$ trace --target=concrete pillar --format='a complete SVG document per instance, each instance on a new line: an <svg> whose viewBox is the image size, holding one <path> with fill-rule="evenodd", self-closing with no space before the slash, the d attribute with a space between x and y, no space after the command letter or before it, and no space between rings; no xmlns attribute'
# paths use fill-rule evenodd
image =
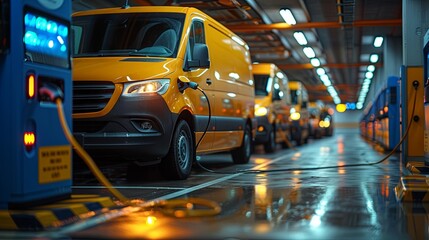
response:
<svg viewBox="0 0 429 240"><path fill-rule="evenodd" d="M386 84L387 79L391 76L395 76L399 77L400 75L400 71L402 64L402 60L403 56L402 51L402 38L398 37L386 37L383 44L383 72L383 76L382 81Z"/></svg>

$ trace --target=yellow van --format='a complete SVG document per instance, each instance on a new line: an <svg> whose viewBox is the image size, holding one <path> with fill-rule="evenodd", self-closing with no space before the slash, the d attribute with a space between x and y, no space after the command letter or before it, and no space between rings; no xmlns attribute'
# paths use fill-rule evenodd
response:
<svg viewBox="0 0 429 240"><path fill-rule="evenodd" d="M74 135L95 158L113 157L118 161L122 159L142 165L151 164L160 164L161 172L169 179L186 179L190 174L192 165L197 155L231 150L233 162L243 164L249 161L255 131L254 108L254 90L250 56L247 44L236 35L207 15L195 8L158 6L100 9L74 13L72 27L74 44L73 65L73 120Z"/></svg>
<svg viewBox="0 0 429 240"><path fill-rule="evenodd" d="M275 64L269 63L259 63L253 65L252 71L255 83L255 114L258 125L255 140L255 144L263 144L266 153L271 153L276 149L277 143L281 143L283 147L288 147L288 142L290 138L290 125L291 123L289 119L291 102L287 76Z"/></svg>
<svg viewBox="0 0 429 240"><path fill-rule="evenodd" d="M310 132L309 130L310 137L314 138L315 139L320 139L323 135L322 136L323 132L322 126L324 126L324 123L321 124L321 118L322 111L324 108L324 104L323 102L319 100L320 101L313 101L308 103L308 110L310 115L309 118Z"/></svg>
<svg viewBox="0 0 429 240"><path fill-rule="evenodd" d="M289 81L289 86L291 94L291 98L292 104L290 112L290 117L292 121L292 125L291 130L292 139L296 142L297 146L308 142L310 132L310 128L309 119L310 115L308 111L308 103L309 99L307 90L301 82L297 81Z"/></svg>

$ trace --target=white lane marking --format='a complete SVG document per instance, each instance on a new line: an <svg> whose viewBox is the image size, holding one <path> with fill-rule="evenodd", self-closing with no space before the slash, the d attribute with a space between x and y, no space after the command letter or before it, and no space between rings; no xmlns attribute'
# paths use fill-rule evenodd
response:
<svg viewBox="0 0 429 240"><path fill-rule="evenodd" d="M217 179L198 185L184 189L180 191L168 194L157 198L152 200L153 201L162 200L166 200L178 197L203 188L211 186L216 184L244 174L246 173L244 172L241 172L226 176L225 176L221 178ZM285 155L258 165L248 170L257 170L266 166L273 163L277 162L286 158L290 155L292 155L296 153L292 153ZM239 170L242 171L244 170Z"/></svg>

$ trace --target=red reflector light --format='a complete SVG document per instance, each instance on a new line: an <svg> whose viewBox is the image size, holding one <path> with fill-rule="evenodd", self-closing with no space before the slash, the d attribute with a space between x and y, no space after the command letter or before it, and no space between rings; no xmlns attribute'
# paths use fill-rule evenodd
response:
<svg viewBox="0 0 429 240"><path fill-rule="evenodd" d="M34 73L33 75L32 73L27 75L27 97L29 98L33 98L35 95L35 78Z"/></svg>
<svg viewBox="0 0 429 240"><path fill-rule="evenodd" d="M35 133L33 132L25 132L24 135L24 144L27 148L28 149L34 146L36 138L35 140Z"/></svg>

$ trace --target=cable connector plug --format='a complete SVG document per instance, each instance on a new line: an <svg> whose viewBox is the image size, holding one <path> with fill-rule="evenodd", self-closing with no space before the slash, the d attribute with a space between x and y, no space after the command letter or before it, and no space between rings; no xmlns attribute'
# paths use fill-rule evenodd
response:
<svg viewBox="0 0 429 240"><path fill-rule="evenodd" d="M412 83L412 84L415 90L416 89L417 89L419 85L419 81L418 80L414 80Z"/></svg>
<svg viewBox="0 0 429 240"><path fill-rule="evenodd" d="M178 87L180 92L182 92L188 88L190 88L194 90L197 90L199 87L198 83L190 81L187 77L183 76L179 76L178 83Z"/></svg>
<svg viewBox="0 0 429 240"><path fill-rule="evenodd" d="M60 87L52 83L46 82L48 83L43 83L43 85L40 89L39 87L39 92L40 100L43 101L51 102L55 103L57 99L60 99L61 101L64 99L64 95L63 92Z"/></svg>

